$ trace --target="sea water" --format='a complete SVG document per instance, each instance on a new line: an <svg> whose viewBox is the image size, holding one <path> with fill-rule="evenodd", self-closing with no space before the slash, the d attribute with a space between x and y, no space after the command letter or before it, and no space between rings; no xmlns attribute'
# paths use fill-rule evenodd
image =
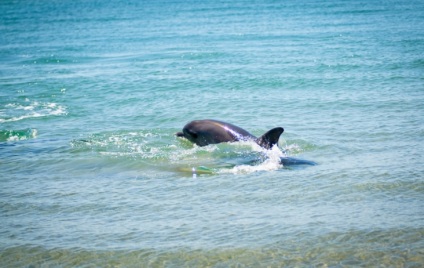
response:
<svg viewBox="0 0 424 268"><path fill-rule="evenodd" d="M347 267L351 266L420 267L424 266L424 107L424 5L422 1L250 1L165 1L79 1L6 1L0 1L0 267L129 267L235 267L284 266ZM275 127L285 127L278 145L268 152L249 142L228 143L199 147L175 135L188 121L208 118L222 120L239 126L258 136ZM317 162L315 166L284 166L278 161L283 155Z"/></svg>

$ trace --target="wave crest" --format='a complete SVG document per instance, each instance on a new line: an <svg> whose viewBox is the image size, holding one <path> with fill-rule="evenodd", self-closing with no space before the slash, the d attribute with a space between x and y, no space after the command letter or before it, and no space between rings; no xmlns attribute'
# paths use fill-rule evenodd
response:
<svg viewBox="0 0 424 268"><path fill-rule="evenodd" d="M52 102L48 102L30 101L29 99L25 99L23 103L17 103L19 102L5 104L4 108L0 109L0 123L2 123L18 121L30 118L35 118L53 116L66 115L67 113L66 107Z"/></svg>

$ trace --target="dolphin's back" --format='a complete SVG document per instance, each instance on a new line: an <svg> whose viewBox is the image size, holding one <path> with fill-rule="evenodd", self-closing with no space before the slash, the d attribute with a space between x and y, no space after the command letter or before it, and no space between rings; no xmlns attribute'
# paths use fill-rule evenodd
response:
<svg viewBox="0 0 424 268"><path fill-rule="evenodd" d="M242 128L239 127L232 124L216 120L208 119L203 120L195 120L190 122L184 126L183 131L176 134L177 136L186 138L199 146L205 146L209 144L214 144L224 142L231 142L245 140L253 140L263 147L269 149L278 142L279 136L283 133L284 129L280 127L272 129L260 137L258 138Z"/></svg>
<svg viewBox="0 0 424 268"><path fill-rule="evenodd" d="M206 119L208 120L196 120L191 122L186 125L183 129L184 136L193 142L200 146L204 146L210 144L214 144L224 142L231 142L248 139L254 139L255 137L244 129L228 123L216 120Z"/></svg>
<svg viewBox="0 0 424 268"><path fill-rule="evenodd" d="M219 132L224 131L234 138L232 141L236 141L246 139L257 138L254 136L244 129L229 123L216 120L213 120L210 119L206 120L209 125L211 131L214 131Z"/></svg>

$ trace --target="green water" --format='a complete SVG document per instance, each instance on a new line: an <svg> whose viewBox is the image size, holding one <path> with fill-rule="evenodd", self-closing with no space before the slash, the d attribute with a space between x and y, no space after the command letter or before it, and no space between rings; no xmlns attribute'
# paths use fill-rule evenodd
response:
<svg viewBox="0 0 424 268"><path fill-rule="evenodd" d="M424 185L423 181L424 95L424 4L419 1L358 2L346 1L323 3L316 1L285 2L267 1L200 2L196 1L64 1L1 1L0 9L0 267L261 267L420 267L424 265ZM275 127L285 127L277 147L267 152L249 141L198 147L174 135L189 121L207 118L222 120L239 126L258 136ZM283 155L317 162L315 166L297 165L284 167L279 160Z"/></svg>

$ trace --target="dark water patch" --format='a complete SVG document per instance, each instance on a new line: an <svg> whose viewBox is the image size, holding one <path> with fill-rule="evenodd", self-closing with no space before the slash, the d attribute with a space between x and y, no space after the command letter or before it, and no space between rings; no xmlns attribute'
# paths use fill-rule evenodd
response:
<svg viewBox="0 0 424 268"><path fill-rule="evenodd" d="M65 58L57 57L53 55L52 55L48 57L34 58L29 60L23 61L21 62L24 64L66 64L66 65L78 62L76 59L69 58Z"/></svg>
<svg viewBox="0 0 424 268"><path fill-rule="evenodd" d="M421 69L421 70L424 69L424 59L418 59L416 60L415 60L411 62L411 66L412 68Z"/></svg>

